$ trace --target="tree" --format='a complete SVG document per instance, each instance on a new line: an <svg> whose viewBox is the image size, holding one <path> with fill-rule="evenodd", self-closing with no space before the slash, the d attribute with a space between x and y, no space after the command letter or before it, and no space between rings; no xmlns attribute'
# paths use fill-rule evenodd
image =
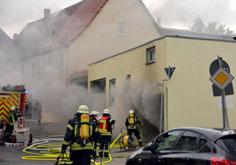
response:
<svg viewBox="0 0 236 165"><path fill-rule="evenodd" d="M192 31L199 32L204 32L206 28L204 23L201 17L199 17L195 18L195 19L192 26L190 27Z"/></svg>
<svg viewBox="0 0 236 165"><path fill-rule="evenodd" d="M220 24L218 21L213 21L206 23L205 24L202 18L198 16L198 17L195 18L191 27L190 28L191 31L198 32L214 34L225 35L234 35L234 31L230 29L230 28L225 25Z"/></svg>

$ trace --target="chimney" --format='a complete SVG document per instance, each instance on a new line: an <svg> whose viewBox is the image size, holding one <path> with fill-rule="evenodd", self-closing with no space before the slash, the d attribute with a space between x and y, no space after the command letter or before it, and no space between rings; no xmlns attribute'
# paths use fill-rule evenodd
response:
<svg viewBox="0 0 236 165"><path fill-rule="evenodd" d="M51 14L51 10L49 9L44 9L44 18L49 18Z"/></svg>

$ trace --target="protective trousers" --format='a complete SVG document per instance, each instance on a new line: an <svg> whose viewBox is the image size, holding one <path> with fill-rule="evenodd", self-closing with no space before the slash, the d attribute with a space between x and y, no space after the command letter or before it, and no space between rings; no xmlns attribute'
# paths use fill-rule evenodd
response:
<svg viewBox="0 0 236 165"><path fill-rule="evenodd" d="M132 137L133 132L135 136L138 140L140 146L142 146L142 140L140 136L140 133L138 129L128 129L128 133L127 134L129 135L129 139L133 140Z"/></svg>
<svg viewBox="0 0 236 165"><path fill-rule="evenodd" d="M92 150L80 150L76 151L71 151L70 154L70 160L73 162L72 165L90 165L90 161L92 152Z"/></svg>
<svg viewBox="0 0 236 165"><path fill-rule="evenodd" d="M111 140L111 135L101 135L100 143L100 147L99 156L101 157L105 156L103 157L108 157L109 153L109 148Z"/></svg>

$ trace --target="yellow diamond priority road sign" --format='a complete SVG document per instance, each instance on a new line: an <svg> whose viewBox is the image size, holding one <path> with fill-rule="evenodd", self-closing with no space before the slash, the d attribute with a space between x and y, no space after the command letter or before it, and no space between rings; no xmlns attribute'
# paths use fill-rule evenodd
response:
<svg viewBox="0 0 236 165"><path fill-rule="evenodd" d="M227 72L222 68L220 68L210 79L210 81L220 88L221 89L223 90L234 78L231 74Z"/></svg>

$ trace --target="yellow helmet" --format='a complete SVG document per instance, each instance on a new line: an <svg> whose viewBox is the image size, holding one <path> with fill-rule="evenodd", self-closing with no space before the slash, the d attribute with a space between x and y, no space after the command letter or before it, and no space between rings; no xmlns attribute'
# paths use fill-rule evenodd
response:
<svg viewBox="0 0 236 165"><path fill-rule="evenodd" d="M77 110L77 113L85 113L89 114L88 107L87 105L80 105Z"/></svg>

